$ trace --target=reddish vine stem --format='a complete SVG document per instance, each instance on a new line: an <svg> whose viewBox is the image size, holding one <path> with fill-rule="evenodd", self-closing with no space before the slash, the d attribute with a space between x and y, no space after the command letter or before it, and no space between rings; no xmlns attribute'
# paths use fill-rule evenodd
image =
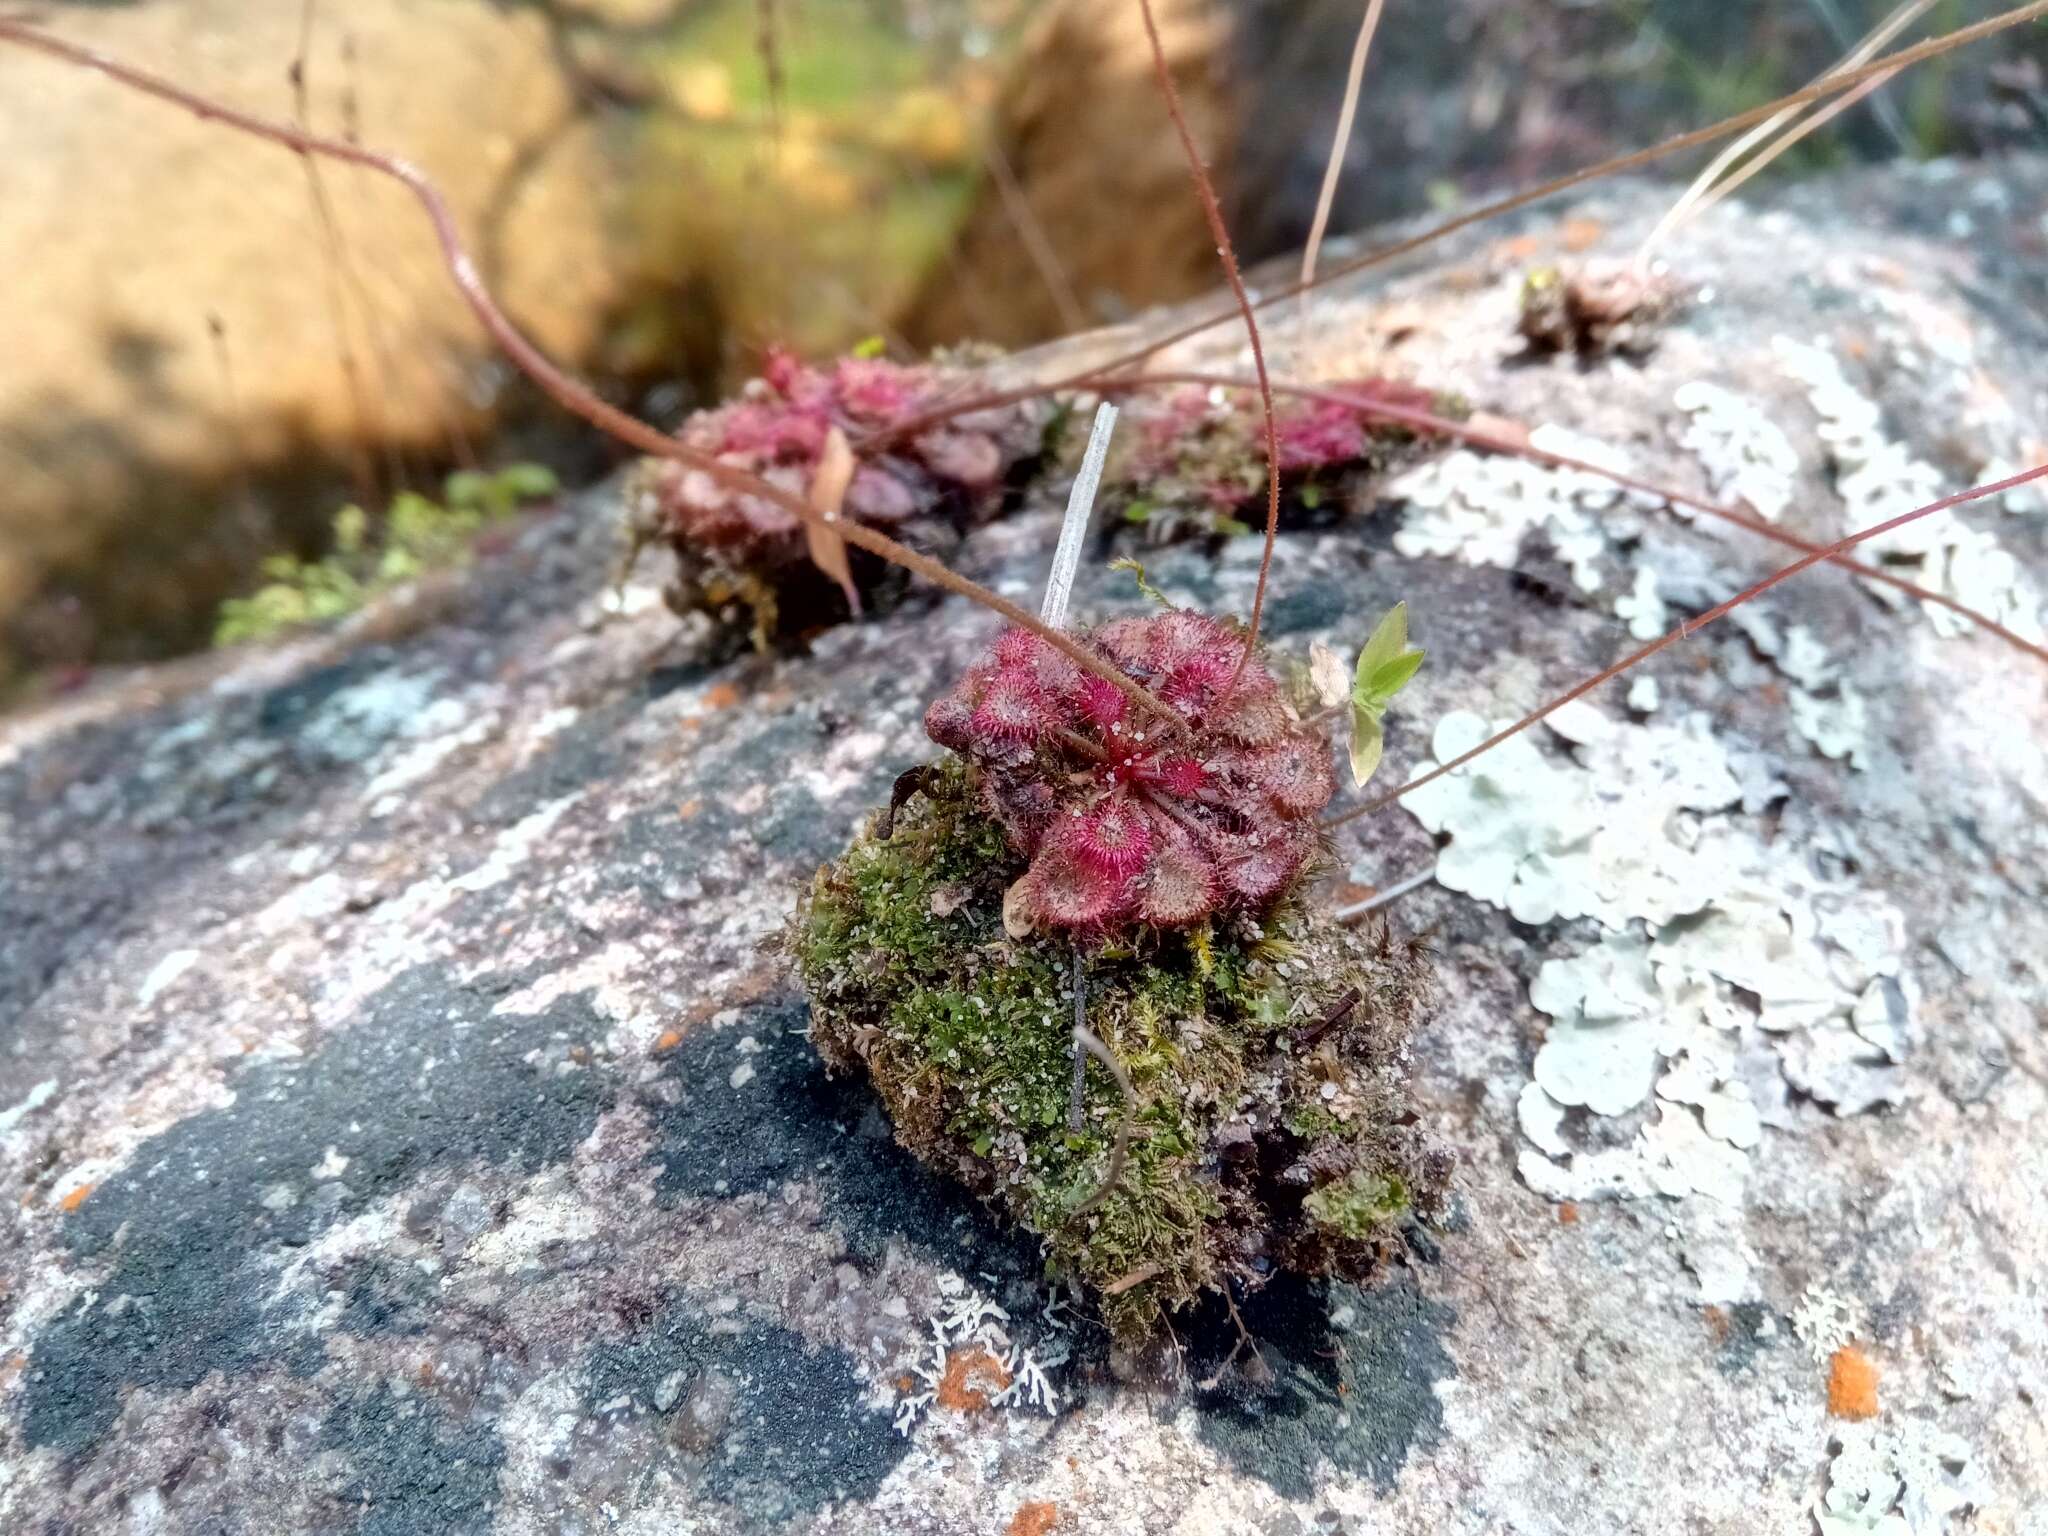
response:
<svg viewBox="0 0 2048 1536"><path fill-rule="evenodd" d="M1572 189L1741 132L1785 110L1847 91L1878 75L1907 68L2048 15L2048 0L2034 1L1812 83L1769 102L1702 127L1677 134L1645 148L1591 165L1470 209L1410 237L1375 248L1317 275L1312 281L1291 283L1254 299L1253 309L1262 309L1425 248L1439 240ZM1234 306L1147 340L1127 353L1040 385L1020 396L1009 390L965 396L899 420L869 441L887 441L915 435L965 414L1032 397L1039 390L1091 389L1142 364L1162 350L1240 318Z"/></svg>
<svg viewBox="0 0 2048 1536"><path fill-rule="evenodd" d="M1245 642L1224 695L1234 690L1252 656L1259 636L1277 535L1280 505L1280 458L1273 394L1253 305L1245 287L1213 181L1195 144L1166 58L1150 0L1138 0L1151 51L1155 77L1184 154L1222 265L1247 331L1260 396L1267 467L1267 511L1261 560Z"/></svg>
<svg viewBox="0 0 2048 1536"><path fill-rule="evenodd" d="M1492 451L1596 475L1613 483L1693 509L1788 547L1809 553L1823 547L1739 510L1594 463L1510 440L1435 414L1351 394L1341 389L1274 380L1271 385L1275 394L1342 403L1364 414L1414 427ZM1864 578L1886 584L1918 600L1941 606L2047 664L2048 649L2028 640L1988 616L1948 596L1923 587L1885 569L1836 554L1831 562ZM1252 390L1256 382L1239 377L1191 370L1165 370L1095 381L1090 387L1104 396L1123 394L1159 385L1181 384ZM1015 404L1061 392L1061 384L1021 386L1000 393L1000 404Z"/></svg>
<svg viewBox="0 0 2048 1536"><path fill-rule="evenodd" d="M1965 490L1909 511L1823 547L1774 572L1657 639L1637 649L1467 751L1363 805L1326 819L1321 825L1327 830L1368 815L1465 765L1601 685L1630 670L1657 653L1686 638L1769 589L1812 566L1913 521L1957 505L1996 495L2048 476L2048 462L2004 479Z"/></svg>
<svg viewBox="0 0 2048 1536"><path fill-rule="evenodd" d="M460 234L452 211L434 183L412 162L219 104L165 79L7 17L0 17L0 38L104 75L128 87L304 155L319 155L357 165L395 179L407 188L427 213L452 278L492 341L558 405L640 452L684 462L727 488L774 503L808 524L824 520L842 539L989 609L1054 646L1084 670L1111 683L1135 703L1176 730L1184 728L1183 718L1135 681L1016 604L854 519L825 519L806 499L700 452L605 401L554 364L505 314L485 283Z"/></svg>
<svg viewBox="0 0 2048 1536"><path fill-rule="evenodd" d="M1863 578L1884 583L1921 601L1943 607L2048 665L2048 647L2026 639L1986 614L1880 567L1827 551L1827 547L1794 534L1745 512L1584 460L1511 440L1432 413L1358 395L1339 388L1299 385L1278 381L1272 386L1279 394L1345 405L1366 416L1394 422L1492 451L1598 476L1614 484L1690 508L1804 553L1822 552L1833 563ZM1172 371L1145 374L1141 383L1171 383L1249 389L1250 381L1226 375Z"/></svg>

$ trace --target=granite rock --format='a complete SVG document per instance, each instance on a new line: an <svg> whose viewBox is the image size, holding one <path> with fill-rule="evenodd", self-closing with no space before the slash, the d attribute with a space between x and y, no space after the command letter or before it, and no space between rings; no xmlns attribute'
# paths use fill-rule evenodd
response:
<svg viewBox="0 0 2048 1536"><path fill-rule="evenodd" d="M1436 945L1447 997L1418 1046L1422 1112L1457 1157L1457 1216L1371 1291L1271 1286L1247 1307L1270 1391L1204 1391L1231 1338L1219 1318L1191 1319L1181 1387L1123 1380L1086 1312L1044 1289L1036 1250L902 1155L858 1085L826 1080L804 1037L806 1008L762 943L902 769L929 756L922 711L998 628L988 613L928 594L816 638L808 655L736 659L659 608L659 572L609 598L616 490L604 486L475 565L325 633L124 676L0 723L0 1518L10 1532L692 1532L1723 1532L1833 1530L2038 1531L2047 1490L2046 1139L2048 701L2034 662L1819 570L1674 649L1531 742L1487 812L1475 791L1343 829L1340 872L1375 885L1445 862L1392 912ZM1627 458L1644 477L1703 492L1733 466L1782 474L1786 527L1831 535L1867 512L1871 462L1947 490L2042 455L2040 218L2048 166L2016 161L1996 173L1937 165L1718 211L1664 250L1692 298L1644 359L1520 361L1514 321L1522 272L1572 242L1626 254L1669 194L1624 185L1471 237L1270 320L1275 367L1295 378L1391 372ZM1638 615L1692 613L1780 558L1753 536L1541 474L1503 486L1480 461L1445 457L1280 543L1272 642L1353 646L1402 597L1431 660L1388 725L1388 773L1417 765L1462 718L1511 718L1620 652ZM2048 518L2017 494L1899 559L2038 626ZM967 570L1028 602L1044 575L1064 488L1053 475L961 552ZM1054 1406L921 1394L936 1325L1041 1372ZM1180 599L1241 611L1257 548L1153 551L1150 577ZM1879 1370L1875 1419L1830 1417L1830 1357L1851 1347ZM1074 600L1084 617L1139 607L1129 580L1092 561ZM1189 366L1242 367L1240 336L1220 329L1178 351ZM1698 380L1729 392L1709 434L1675 397ZM1016 365L1054 367L1115 343L1097 336Z"/></svg>

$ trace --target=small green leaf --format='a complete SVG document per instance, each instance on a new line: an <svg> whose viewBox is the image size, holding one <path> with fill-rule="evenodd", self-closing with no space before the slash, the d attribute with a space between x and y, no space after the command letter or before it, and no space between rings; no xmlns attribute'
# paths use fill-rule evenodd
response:
<svg viewBox="0 0 2048 1536"><path fill-rule="evenodd" d="M878 334L868 336L856 342L850 350L853 357L865 360L877 359L885 354L887 346L886 339Z"/></svg>
<svg viewBox="0 0 2048 1536"><path fill-rule="evenodd" d="M1399 602L1381 620L1358 657L1355 675L1358 688L1362 690L1385 665L1403 653L1407 645L1408 626L1405 602Z"/></svg>
<svg viewBox="0 0 2048 1536"><path fill-rule="evenodd" d="M492 491L491 479L477 470L461 470L449 474L444 481L444 497L449 507L477 507L485 504Z"/></svg>
<svg viewBox="0 0 2048 1536"><path fill-rule="evenodd" d="M1372 675L1368 685L1375 699L1383 703L1398 693L1413 677L1425 658L1425 653L1418 649L1411 649L1389 661Z"/></svg>
<svg viewBox="0 0 2048 1536"><path fill-rule="evenodd" d="M1313 484L1308 484L1301 487L1298 494L1299 501L1304 508L1312 511L1320 508L1323 498L1322 488Z"/></svg>
<svg viewBox="0 0 2048 1536"><path fill-rule="evenodd" d="M353 555L359 553L365 545L369 521L367 513L360 506L348 505L338 511L333 519L334 550L341 555Z"/></svg>
<svg viewBox="0 0 2048 1536"><path fill-rule="evenodd" d="M1213 520L1212 530L1215 534L1226 537L1240 537L1248 535L1254 531L1250 525L1240 520L1226 516L1219 516Z"/></svg>
<svg viewBox="0 0 2048 1536"><path fill-rule="evenodd" d="M500 470L495 478L499 488L515 502L545 499L559 494L560 486L558 478L548 465L530 462L515 462Z"/></svg>
<svg viewBox="0 0 2048 1536"><path fill-rule="evenodd" d="M1379 715L1371 709L1354 705L1350 746L1350 759L1356 787L1364 787L1379 765L1384 751L1384 740Z"/></svg>

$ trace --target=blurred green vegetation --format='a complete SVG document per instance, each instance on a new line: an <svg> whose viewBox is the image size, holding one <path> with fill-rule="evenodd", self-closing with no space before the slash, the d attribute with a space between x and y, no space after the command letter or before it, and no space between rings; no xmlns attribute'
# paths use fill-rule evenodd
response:
<svg viewBox="0 0 2048 1536"><path fill-rule="evenodd" d="M641 295L614 331L615 365L623 375L679 371L702 391L730 385L769 341L821 356L881 330L945 250L973 198L982 167L981 146L1006 42L1030 7L1023 3L957 7L974 26L919 35L884 5L778 7L772 46L766 45L756 0L710 0L645 48L638 65L655 90L655 108L639 123L626 205Z"/></svg>
<svg viewBox="0 0 2048 1536"><path fill-rule="evenodd" d="M306 560L290 555L273 556L263 563L264 585L250 595L226 600L218 612L213 635L216 646L263 639L287 630L338 619L356 611L377 594L426 573L464 563L477 535L490 525L508 519L526 505L556 496L559 488L554 473L542 465L520 463L494 471L460 471L446 477L441 502L415 492L400 492L377 522L359 505L344 506L333 518L330 550L318 559Z"/></svg>

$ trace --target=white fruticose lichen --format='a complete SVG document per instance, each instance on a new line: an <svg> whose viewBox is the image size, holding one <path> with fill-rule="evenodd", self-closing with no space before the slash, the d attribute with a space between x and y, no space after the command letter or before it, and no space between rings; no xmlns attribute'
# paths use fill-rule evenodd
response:
<svg viewBox="0 0 2048 1536"><path fill-rule="evenodd" d="M1792 502L1799 466L1797 452L1778 425L1756 404L1722 387L1703 381L1691 381L1679 387L1673 402L1687 415L1678 440L1699 459L1717 498L1747 503L1759 516L1775 522Z"/></svg>
<svg viewBox="0 0 2048 1536"><path fill-rule="evenodd" d="M1782 367L1806 389L1836 473L1836 488L1847 507L1846 524L1852 530L1866 529L1941 498L1945 487L1942 473L1886 434L1881 407L1851 384L1837 357L1825 348L1780 336L1772 342ZM1862 558L1896 564L1918 562L1914 582L1985 614L2030 640L2044 638L2040 599L2015 558L1990 535L1970 525L1953 510L1943 509L1877 537L1858 550ZM1933 628L1945 637L1967 633L1975 626L1943 606L1922 603ZM1892 587L1870 586L1870 590L1885 601L1903 601Z"/></svg>
<svg viewBox="0 0 2048 1536"><path fill-rule="evenodd" d="M922 1387L897 1399L893 1423L896 1431L908 1438L936 1400L953 1349L968 1345L986 1352L1009 1378L1008 1384L990 1398L991 1405L1013 1410L1039 1408L1052 1417L1058 1416L1058 1398L1047 1372L1067 1362L1068 1346L1059 1340L1041 1356L1009 1336L1010 1314L954 1272L940 1275L941 1311L931 1321L931 1338L925 1351L902 1369ZM1055 1297L1042 1315L1053 1329L1065 1331L1067 1324L1056 1315L1061 1302Z"/></svg>
<svg viewBox="0 0 2048 1536"><path fill-rule="evenodd" d="M1008 1341L1000 1326L1011 1321L1008 1312L967 1285L956 1276L949 1275L944 1278L954 1283L950 1287L942 1281L942 1291L951 1292L951 1298L938 1323L953 1340L996 1336Z"/></svg>
<svg viewBox="0 0 2048 1536"><path fill-rule="evenodd" d="M1510 455L1492 456L1461 449L1409 471L1389 487L1390 494L1408 503L1402 527L1394 536L1394 546L1402 555L1450 557L1470 564L1512 568L1525 535L1537 530L1546 534L1582 591L1597 591L1603 583L1597 563L1615 537L1633 536L1636 510L1663 506L1662 500L1618 486L1611 480L1585 471L1548 466ZM1537 449L1625 473L1627 459L1611 446L1549 424L1531 432L1530 444Z"/></svg>
<svg viewBox="0 0 2048 1536"><path fill-rule="evenodd" d="M1860 1301L1816 1283L1808 1285L1792 1319L1794 1333L1805 1343L1815 1362L1825 1363L1840 1349L1852 1342L1866 1326L1866 1313Z"/></svg>
<svg viewBox="0 0 2048 1536"><path fill-rule="evenodd" d="M1983 1501L1987 1492L1971 1446L1965 1439L1916 1418L1893 1424L1859 1424L1837 1431L1825 1490L1812 1509L1821 1536L1939 1536L1950 1528L1950 1517Z"/></svg>
<svg viewBox="0 0 2048 1536"><path fill-rule="evenodd" d="M1050 1417L1057 1417L1059 1400L1046 1374L1044 1365L1022 1346L1015 1346L1000 1359L1003 1370L1011 1376L1010 1384L994 1396L992 1402L998 1406L1040 1407Z"/></svg>
<svg viewBox="0 0 2048 1536"><path fill-rule="evenodd" d="M1911 997L1900 977L1905 921L1890 904L1811 868L1802 854L1766 840L1748 814L1735 762L1701 716L1629 727L1582 704L1553 713L1548 724L1574 748L1568 760L1546 757L1529 733L1408 796L1407 807L1430 831L1450 834L1436 867L1440 884L1501 906L1523 923L1591 917L1607 931L1594 946L1545 961L1530 986L1531 1001L1553 1021L1516 1108L1527 1141L1519 1166L1530 1187L1558 1199L1700 1194L1731 1204L1741 1201L1748 1157L1768 1123L1781 1123L1786 1080L1844 1113L1897 1099ZM1565 1120L1574 1107L1599 1116L1637 1116L1634 1141L1575 1148ZM1437 761L1448 761L1497 729L1476 715L1453 713L1440 720L1432 742Z"/></svg>
<svg viewBox="0 0 2048 1536"><path fill-rule="evenodd" d="M934 1319L929 1358L912 1361L908 1369L910 1374L923 1384L924 1390L903 1396L896 1405L893 1426L897 1432L907 1438L936 1399L937 1391L944 1377L948 1353L947 1336L941 1323Z"/></svg>

